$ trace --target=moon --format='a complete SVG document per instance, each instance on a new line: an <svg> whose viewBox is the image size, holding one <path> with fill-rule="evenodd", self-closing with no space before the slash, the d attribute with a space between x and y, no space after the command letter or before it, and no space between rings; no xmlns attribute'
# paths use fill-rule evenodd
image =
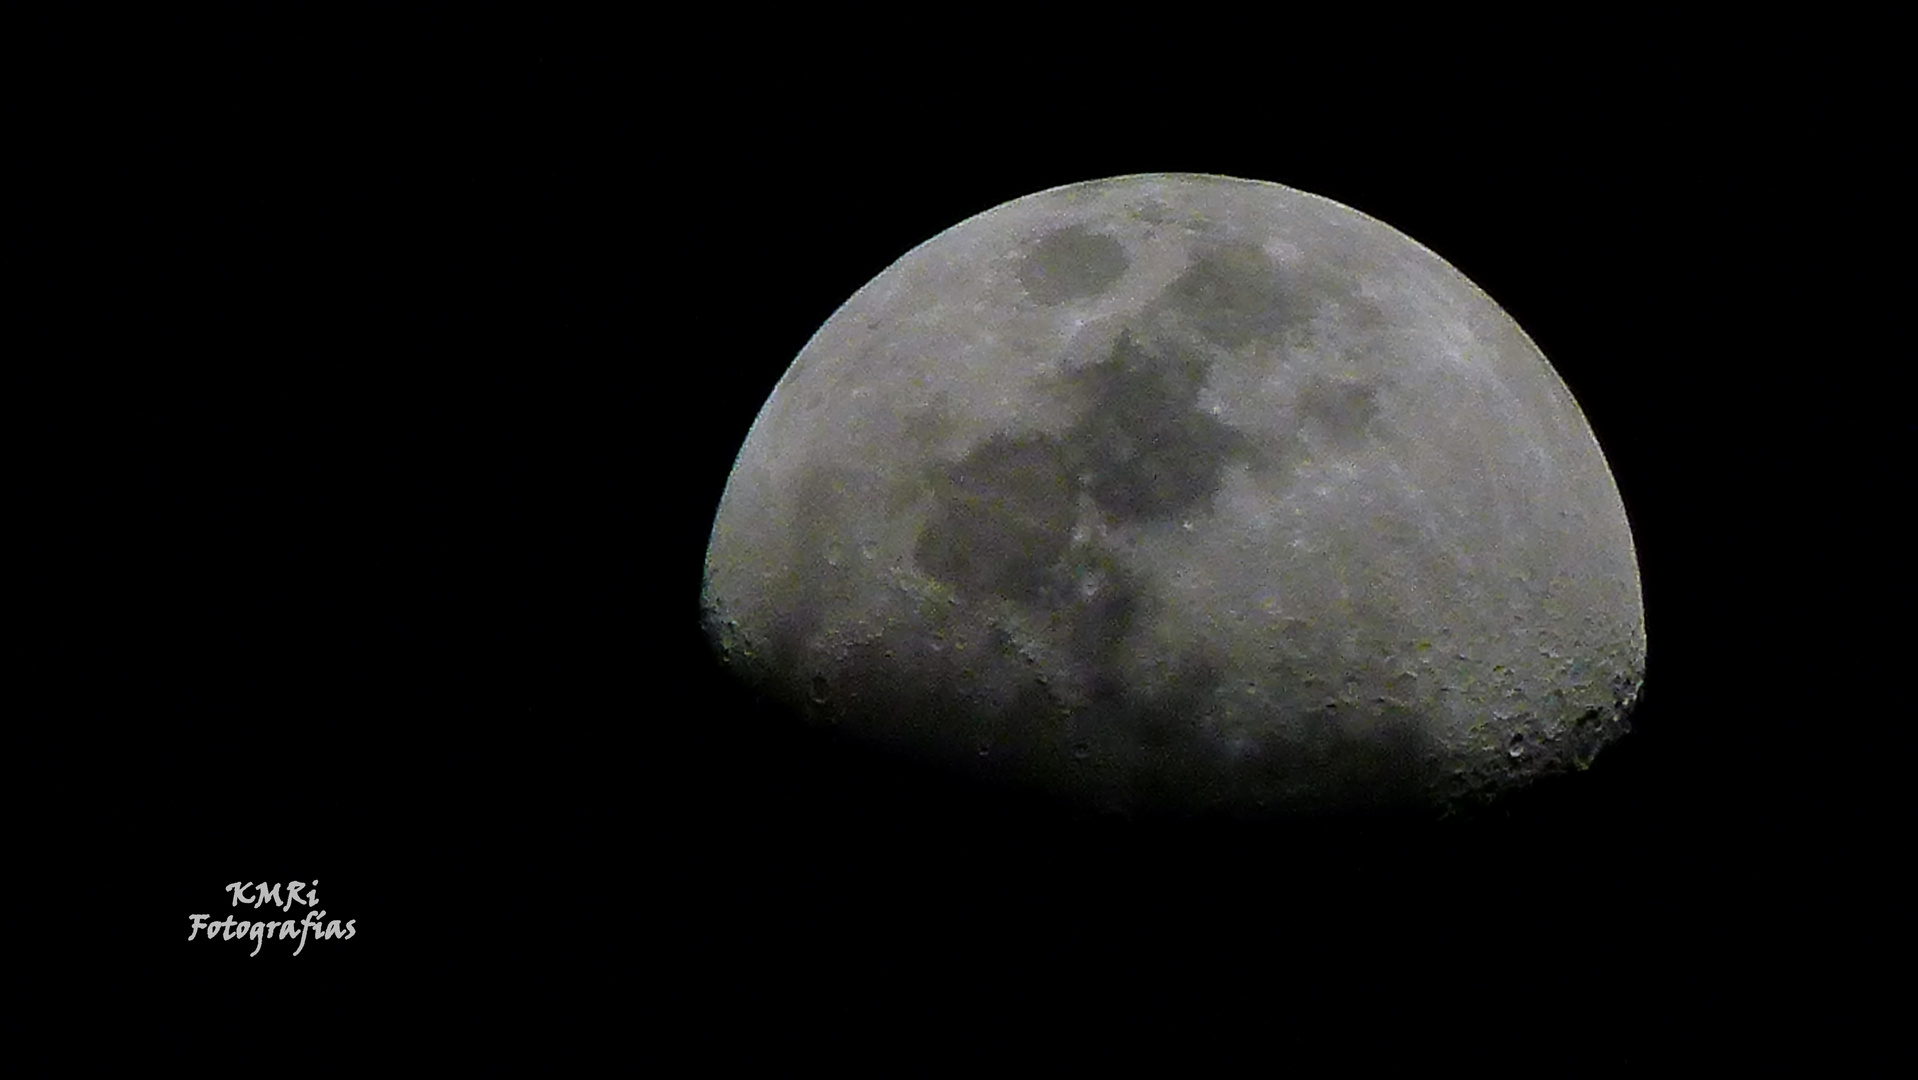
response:
<svg viewBox="0 0 1918 1080"><path fill-rule="evenodd" d="M1272 183L1206 175L1153 173L1074 184L1014 200L960 223L911 251L848 299L801 351L765 403L739 453L713 523L702 580L702 622L723 663L763 693L866 740L991 781L1122 813L1277 815L1477 805L1549 773L1581 769L1624 731L1643 683L1646 642L1637 561L1624 506L1596 437L1563 382L1519 325L1459 271L1393 228L1333 201Z"/></svg>

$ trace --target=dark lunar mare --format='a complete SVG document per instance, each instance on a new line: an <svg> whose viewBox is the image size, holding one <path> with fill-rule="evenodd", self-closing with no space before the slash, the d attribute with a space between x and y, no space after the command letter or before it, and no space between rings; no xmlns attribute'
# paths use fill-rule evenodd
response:
<svg viewBox="0 0 1918 1080"><path fill-rule="evenodd" d="M1068 621L1071 660L1077 670L1096 672L1095 696L1117 700L1124 692L1110 683L1120 646L1149 597L1092 530L1074 540L1083 504L1112 524L1170 520L1203 510L1221 486L1224 468L1243 447L1235 432L1195 407L1209 365L1203 358L1171 348L1148 350L1123 331L1105 361L1074 374L1068 383L1089 405L1079 420L1061 435L991 436L958 461L925 477L935 505L914 546L918 569L951 585L963 598L1000 597L1038 616Z"/></svg>
<svg viewBox="0 0 1918 1080"><path fill-rule="evenodd" d="M1199 811L1251 804L1248 792L1297 793L1322 803L1388 805L1406 795L1425 748L1420 726L1409 716L1366 738L1349 737L1330 714L1306 736L1268 743L1222 769L1222 748L1200 724L1224 683L1217 666L1202 656L1180 659L1164 683L1150 688L1124 683L1122 650L1135 623L1152 615L1152 591L1099 540L1097 528L1073 535L1085 510L1111 525L1162 523L1205 513L1228 465L1252 452L1242 436L1197 406L1211 361L1164 339L1147 344L1122 331L1103 361L1071 373L1065 385L1085 406L1077 422L1060 434L993 434L959 460L938 465L919 478L933 505L913 549L917 569L950 587L959 601L1008 600L1037 623L1055 627L1052 669L1086 675L1077 709L1038 675L1021 684L1006 715L980 720L969 669L946 651L928 649L923 633L881 646L847 644L832 661L806 654L826 608L853 597L852 566L837 529L852 501L878 506L874 480L854 470L814 466L802 474L794 524L794 566L802 567L796 600L782 611L763 647L767 685L809 714L858 729L885 731L902 750L943 746L948 759L966 760L972 742L984 750L983 771L1004 778L1021 774L1055 788L1064 770L1066 785L1132 811L1174 807ZM1361 395L1329 399L1325 407L1362 421L1370 401ZM798 683L779 674L814 671Z"/></svg>
<svg viewBox="0 0 1918 1080"><path fill-rule="evenodd" d="M1082 226L1071 226L1048 233L1034 244L1019 271L1019 278L1029 297L1038 303L1050 305L1100 294L1117 282L1130 265L1123 246L1113 237L1093 232Z"/></svg>
<svg viewBox="0 0 1918 1080"><path fill-rule="evenodd" d="M1070 384L1089 399L1090 407L1063 439L1063 466L1082 478L1101 510L1120 523L1164 521L1204 510L1219 490L1226 465L1245 450L1243 437L1196 405L1211 364L1207 359L1169 344L1146 349L1128 332L1121 333L1107 361L1076 372Z"/></svg>

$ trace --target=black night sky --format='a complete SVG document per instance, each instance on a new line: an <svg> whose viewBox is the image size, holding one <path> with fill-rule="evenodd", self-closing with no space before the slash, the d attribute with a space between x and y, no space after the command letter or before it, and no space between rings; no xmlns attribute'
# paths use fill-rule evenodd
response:
<svg viewBox="0 0 1918 1080"><path fill-rule="evenodd" d="M1779 568L1817 532L1817 509L1763 517L1812 444L1775 419L1782 387L1761 375L1799 302L1750 216L1789 185L1780 114L1654 55L1623 81L1537 59L1498 75L1346 79L1242 63L1128 63L1112 104L1087 81L1106 65L1026 71L1008 47L985 78L959 78L962 49L791 50L654 26L607 34L502 23L291 52L275 47L146 59L141 93L105 94L70 191L86 208L65 257L96 299L71 350L88 431L84 581L67 607L95 660L83 685L112 699L96 748L104 832L145 895L124 919L128 1023L153 1019L165 1057L207 1049L192 1018L294 1002L342 1046L523 1047L647 1066L685 1038L724 1058L789 1029L824 1047L874 1025L928 1049L1082 1015L1166 1042L1311 1039L1298 1001L1356 1000L1382 1024L1422 1003L1488 994L1486 1040L1517 1016L1566 1029L1567 1059L1638 1063L1699 1030L1686 1000L1793 1002L1798 971L1824 971L1872 921L1827 918L1866 894L1853 854L1882 818L1802 745L1801 727L1829 723L1774 642L1829 626L1816 591ZM1636 730L1593 767L1467 822L1204 826L1097 820L914 771L770 714L720 678L699 631L697 603L705 538L736 450L783 368L845 297L917 243L999 202L1072 181L1148 170L1211 172L1286 183L1378 217L1438 252L1511 312L1556 365L1600 436L1636 532L1652 652ZM356 940L246 945L185 941L188 913L228 914L226 883L317 879L328 918L357 919ZM1321 96L1303 85L1380 86Z"/></svg>

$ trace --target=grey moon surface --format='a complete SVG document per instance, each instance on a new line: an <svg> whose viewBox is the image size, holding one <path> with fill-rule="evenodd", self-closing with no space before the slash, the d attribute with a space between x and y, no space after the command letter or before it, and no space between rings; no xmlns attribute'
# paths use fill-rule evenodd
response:
<svg viewBox="0 0 1918 1080"><path fill-rule="evenodd" d="M861 288L815 333L771 393L739 453L713 523L702 585L702 619L723 663L765 694L862 738L985 778L1111 811L1272 815L1475 804L1547 773L1582 768L1625 729L1642 684L1647 643L1637 562L1624 506L1596 437L1563 382L1516 322L1451 265L1393 228L1333 201L1275 184L1205 175L1155 173L1069 185L1001 204L926 241Z"/></svg>

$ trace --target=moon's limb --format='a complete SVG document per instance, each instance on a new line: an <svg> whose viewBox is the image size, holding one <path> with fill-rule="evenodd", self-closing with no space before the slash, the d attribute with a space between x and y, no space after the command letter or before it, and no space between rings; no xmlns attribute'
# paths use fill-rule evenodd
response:
<svg viewBox="0 0 1918 1080"><path fill-rule="evenodd" d="M702 598L710 634L747 677L848 727L926 755L1119 808L1247 811L1447 802L1585 762L1621 731L1642 681L1645 635L1635 554L1622 503L1596 440L1566 388L1519 326L1455 269L1391 228L1335 203L1276 185L1206 176L1150 175L1071 185L998 206L919 246L857 293L819 329L772 394L741 451L714 525Z"/></svg>

